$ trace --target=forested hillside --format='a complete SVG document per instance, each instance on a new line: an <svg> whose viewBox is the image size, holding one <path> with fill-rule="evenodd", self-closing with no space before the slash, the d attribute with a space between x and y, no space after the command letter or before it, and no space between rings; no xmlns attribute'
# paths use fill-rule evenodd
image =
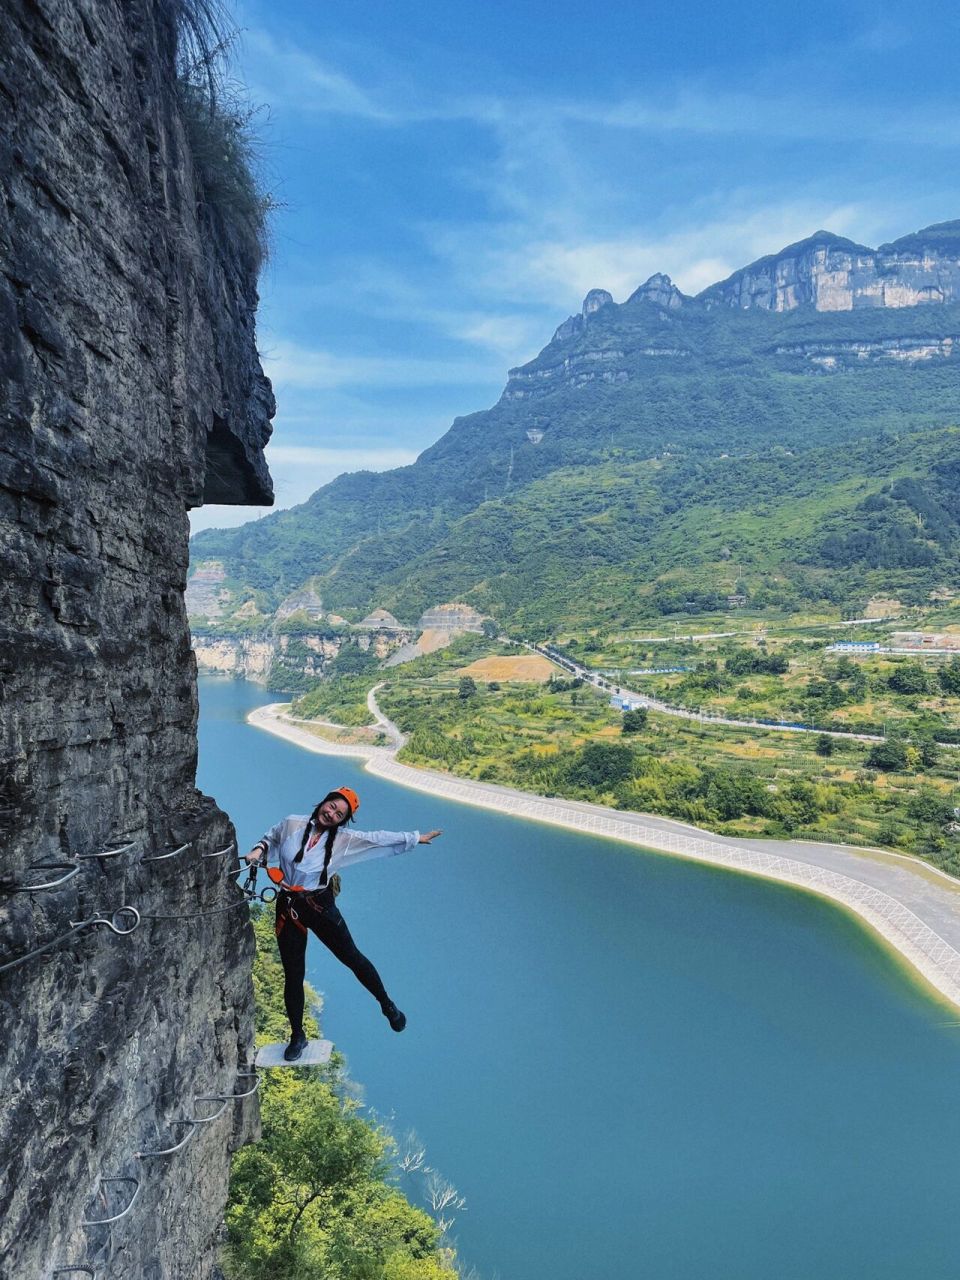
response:
<svg viewBox="0 0 960 1280"><path fill-rule="evenodd" d="M513 627L539 632L561 622L623 622L679 610L731 608L745 596L758 608L824 602L854 609L871 593L888 592L918 603L938 588L958 585L960 425L960 302L922 300L917 305L853 304L849 310L823 311L811 304L776 312L756 303L757 279L784 278L841 251L862 272L863 254L873 254L890 278L892 256L819 235L741 273L754 291L748 307L734 278L690 300L659 275L620 306L596 290L533 362L512 372L496 406L461 419L412 465L392 472L341 476L301 506L232 531L209 531L194 538L193 561L221 560L232 608L254 595L267 608L311 578L328 608L354 620L378 605L409 622L437 601L462 599ZM928 253L957 253L955 232L940 228ZM923 232L895 245L924 244Z"/></svg>

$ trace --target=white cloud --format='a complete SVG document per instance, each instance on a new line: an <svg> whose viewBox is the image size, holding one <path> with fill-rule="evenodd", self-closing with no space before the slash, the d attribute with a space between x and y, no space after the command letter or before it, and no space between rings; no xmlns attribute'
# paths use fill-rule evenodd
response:
<svg viewBox="0 0 960 1280"><path fill-rule="evenodd" d="M488 230L449 227L433 236L456 274L470 275L474 284L496 298L555 307L557 316L577 307L589 288L606 288L621 302L656 271L668 274L685 293L696 293L757 258L803 238L824 227L844 236L862 233L866 218L859 206L813 201L790 201L763 206L753 202L750 213L739 212L745 201L741 194L734 208L699 211L701 217L667 234L636 232L601 238L586 237L552 238L541 235L536 227L515 226L503 231L494 246Z"/></svg>
<svg viewBox="0 0 960 1280"><path fill-rule="evenodd" d="M311 349L287 340L279 340L261 354L264 368L278 389L291 388L319 391L355 386L401 388L406 387L487 384L498 372L490 364L475 360L390 356L378 357L336 354L330 351Z"/></svg>

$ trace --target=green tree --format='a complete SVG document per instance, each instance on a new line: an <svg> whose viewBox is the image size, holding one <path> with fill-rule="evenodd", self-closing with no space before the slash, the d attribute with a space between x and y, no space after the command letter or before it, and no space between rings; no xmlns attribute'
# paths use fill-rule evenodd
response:
<svg viewBox="0 0 960 1280"><path fill-rule="evenodd" d="M622 721L621 732L625 735L635 734L641 732L646 728L648 719L648 712L646 708L640 707L625 712Z"/></svg>
<svg viewBox="0 0 960 1280"><path fill-rule="evenodd" d="M905 744L896 739L886 739L873 747L868 754L865 762L866 768L877 769L888 772L893 771L902 771L907 765L907 753Z"/></svg>
<svg viewBox="0 0 960 1280"><path fill-rule="evenodd" d="M960 657L955 657L940 669L938 675L940 686L944 693L951 696L960 696Z"/></svg>
<svg viewBox="0 0 960 1280"><path fill-rule="evenodd" d="M927 679L923 667L917 662L905 662L898 666L891 674L888 679L888 685L892 691L907 695L924 693L927 688Z"/></svg>
<svg viewBox="0 0 960 1280"><path fill-rule="evenodd" d="M633 753L629 746L595 742L591 742L580 749L573 758L569 772L570 779L575 785L586 788L608 788L630 777L633 767Z"/></svg>
<svg viewBox="0 0 960 1280"><path fill-rule="evenodd" d="M907 807L908 816L916 822L931 823L942 825L952 821L954 816L952 807L944 797L931 787L922 787L909 801Z"/></svg>
<svg viewBox="0 0 960 1280"><path fill-rule="evenodd" d="M377 670L379 666L379 660L371 649L363 650L353 644L344 644L340 651L330 666L330 674L340 676L358 675Z"/></svg>
<svg viewBox="0 0 960 1280"><path fill-rule="evenodd" d="M817 755L823 757L831 757L834 751L834 740L832 736L823 732L817 736L815 743L815 750Z"/></svg>
<svg viewBox="0 0 960 1280"><path fill-rule="evenodd" d="M918 738L916 744L924 768L933 768L938 762L941 754L939 745L932 736L925 735Z"/></svg>
<svg viewBox="0 0 960 1280"><path fill-rule="evenodd" d="M458 696L463 702L477 695L478 689L475 680L470 676L466 675L460 677L458 689Z"/></svg>

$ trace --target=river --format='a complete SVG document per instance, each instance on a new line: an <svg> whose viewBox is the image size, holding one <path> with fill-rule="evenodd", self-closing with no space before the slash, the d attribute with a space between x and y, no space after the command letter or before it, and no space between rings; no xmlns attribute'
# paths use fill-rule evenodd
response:
<svg viewBox="0 0 960 1280"><path fill-rule="evenodd" d="M452 1229L462 1261L490 1280L955 1280L960 1272L960 1221L953 1202L959 1167L960 1015L928 998L865 930L837 908L789 888L440 800L373 778L356 761L316 756L243 723L247 710L277 698L247 682L203 678L198 784L230 813L246 848L279 816L306 810L332 786L350 784L361 794L360 828L443 828L444 837L403 857L372 862L346 873L340 905L357 942L373 959L410 1023L402 1036L392 1033L372 1000L314 939L308 952L308 978L325 995L324 1032L345 1055L369 1107L400 1136L414 1129L434 1166L467 1200ZM423 1189L417 1175L403 1183L413 1198Z"/></svg>

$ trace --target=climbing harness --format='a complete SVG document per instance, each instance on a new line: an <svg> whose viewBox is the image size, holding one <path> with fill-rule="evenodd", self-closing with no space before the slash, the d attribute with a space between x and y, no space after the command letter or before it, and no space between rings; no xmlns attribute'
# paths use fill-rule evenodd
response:
<svg viewBox="0 0 960 1280"><path fill-rule="evenodd" d="M116 909L110 917L95 917L85 921L75 922L71 921L71 930L13 960L0 965L0 973L17 967L35 956L48 952L65 940L86 929L99 925L103 925L110 929L116 936L126 936L134 931L141 921L141 915L135 907L125 905ZM114 923L115 918L126 915L134 920L128 929Z"/></svg>

